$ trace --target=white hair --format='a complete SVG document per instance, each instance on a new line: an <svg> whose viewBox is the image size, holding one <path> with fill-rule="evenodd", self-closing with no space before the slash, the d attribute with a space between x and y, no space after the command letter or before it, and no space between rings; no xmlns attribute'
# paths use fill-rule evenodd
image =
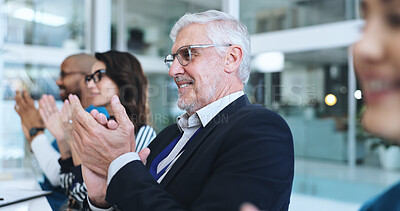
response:
<svg viewBox="0 0 400 211"><path fill-rule="evenodd" d="M226 13L215 10L209 10L204 12L198 13L187 13L178 20L172 29L170 35L171 39L175 42L177 36L180 31L185 27L191 24L197 23L198 24L207 24L207 37L211 40L213 44L233 44L240 45L243 50L243 56L242 61L239 67L238 76L242 83L246 84L249 78L250 70L250 59L251 55L250 38L246 26L242 24L234 17ZM224 52L226 48L221 47L217 48L220 55Z"/></svg>

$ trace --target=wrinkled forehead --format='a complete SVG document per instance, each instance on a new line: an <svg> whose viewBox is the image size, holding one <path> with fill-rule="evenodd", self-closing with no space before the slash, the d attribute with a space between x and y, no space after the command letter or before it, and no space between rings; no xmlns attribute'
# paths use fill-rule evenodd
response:
<svg viewBox="0 0 400 211"><path fill-rule="evenodd" d="M180 47L188 45L201 44L210 44L211 42L212 41L208 38L207 29L207 25L205 24L199 24L195 23L197 24L191 24L187 26L186 26L180 30L177 36L174 44L172 48L172 52L176 52Z"/></svg>

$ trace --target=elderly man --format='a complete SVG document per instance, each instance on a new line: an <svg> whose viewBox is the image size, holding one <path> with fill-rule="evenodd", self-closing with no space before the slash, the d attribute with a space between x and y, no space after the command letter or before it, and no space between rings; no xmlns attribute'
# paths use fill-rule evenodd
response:
<svg viewBox="0 0 400 211"><path fill-rule="evenodd" d="M178 107L187 112L178 117L177 124L170 125L160 132L148 149L142 150L139 154L135 153L134 127L130 122L118 98L114 96L111 103L116 120L107 122L99 115L85 113L75 95L69 97L74 110L73 124L76 148L83 162L83 171L89 198L87 206L93 209L116 207L123 210L238 210L242 202L250 202L264 210L287 210L291 192L294 168L293 142L290 130L284 120L276 114L260 106L250 104L243 90L249 76L250 44L249 36L246 28L230 15L214 10L201 13L185 15L176 23L171 32L171 37L174 42L172 53L165 58L165 62L171 76L177 84L179 92Z"/></svg>

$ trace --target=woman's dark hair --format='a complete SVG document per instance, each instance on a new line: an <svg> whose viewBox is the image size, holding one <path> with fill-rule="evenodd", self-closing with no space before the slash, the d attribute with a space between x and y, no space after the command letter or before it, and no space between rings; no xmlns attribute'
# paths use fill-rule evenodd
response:
<svg viewBox="0 0 400 211"><path fill-rule="evenodd" d="M121 52L112 50L102 53L95 53L95 58L100 61L104 62L106 66L106 75L117 84L119 91L119 98L135 128L135 134L144 125L148 123L148 116L149 114L147 98L148 82L147 78L143 71L140 63L135 56L127 52Z"/></svg>

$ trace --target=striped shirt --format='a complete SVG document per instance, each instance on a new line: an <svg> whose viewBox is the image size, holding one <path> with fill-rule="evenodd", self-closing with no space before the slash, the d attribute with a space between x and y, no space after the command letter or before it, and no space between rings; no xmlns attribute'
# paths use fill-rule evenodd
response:
<svg viewBox="0 0 400 211"><path fill-rule="evenodd" d="M87 195L87 191L86 186L83 181L81 169L81 166L74 166L73 163L72 158L63 161L60 158L59 162L61 166L60 179L61 186L65 191L65 193L71 197L77 202L82 205L83 201ZM140 152L143 149L147 147L156 136L156 133L152 127L148 125L143 125L139 130L136 136L136 152Z"/></svg>

